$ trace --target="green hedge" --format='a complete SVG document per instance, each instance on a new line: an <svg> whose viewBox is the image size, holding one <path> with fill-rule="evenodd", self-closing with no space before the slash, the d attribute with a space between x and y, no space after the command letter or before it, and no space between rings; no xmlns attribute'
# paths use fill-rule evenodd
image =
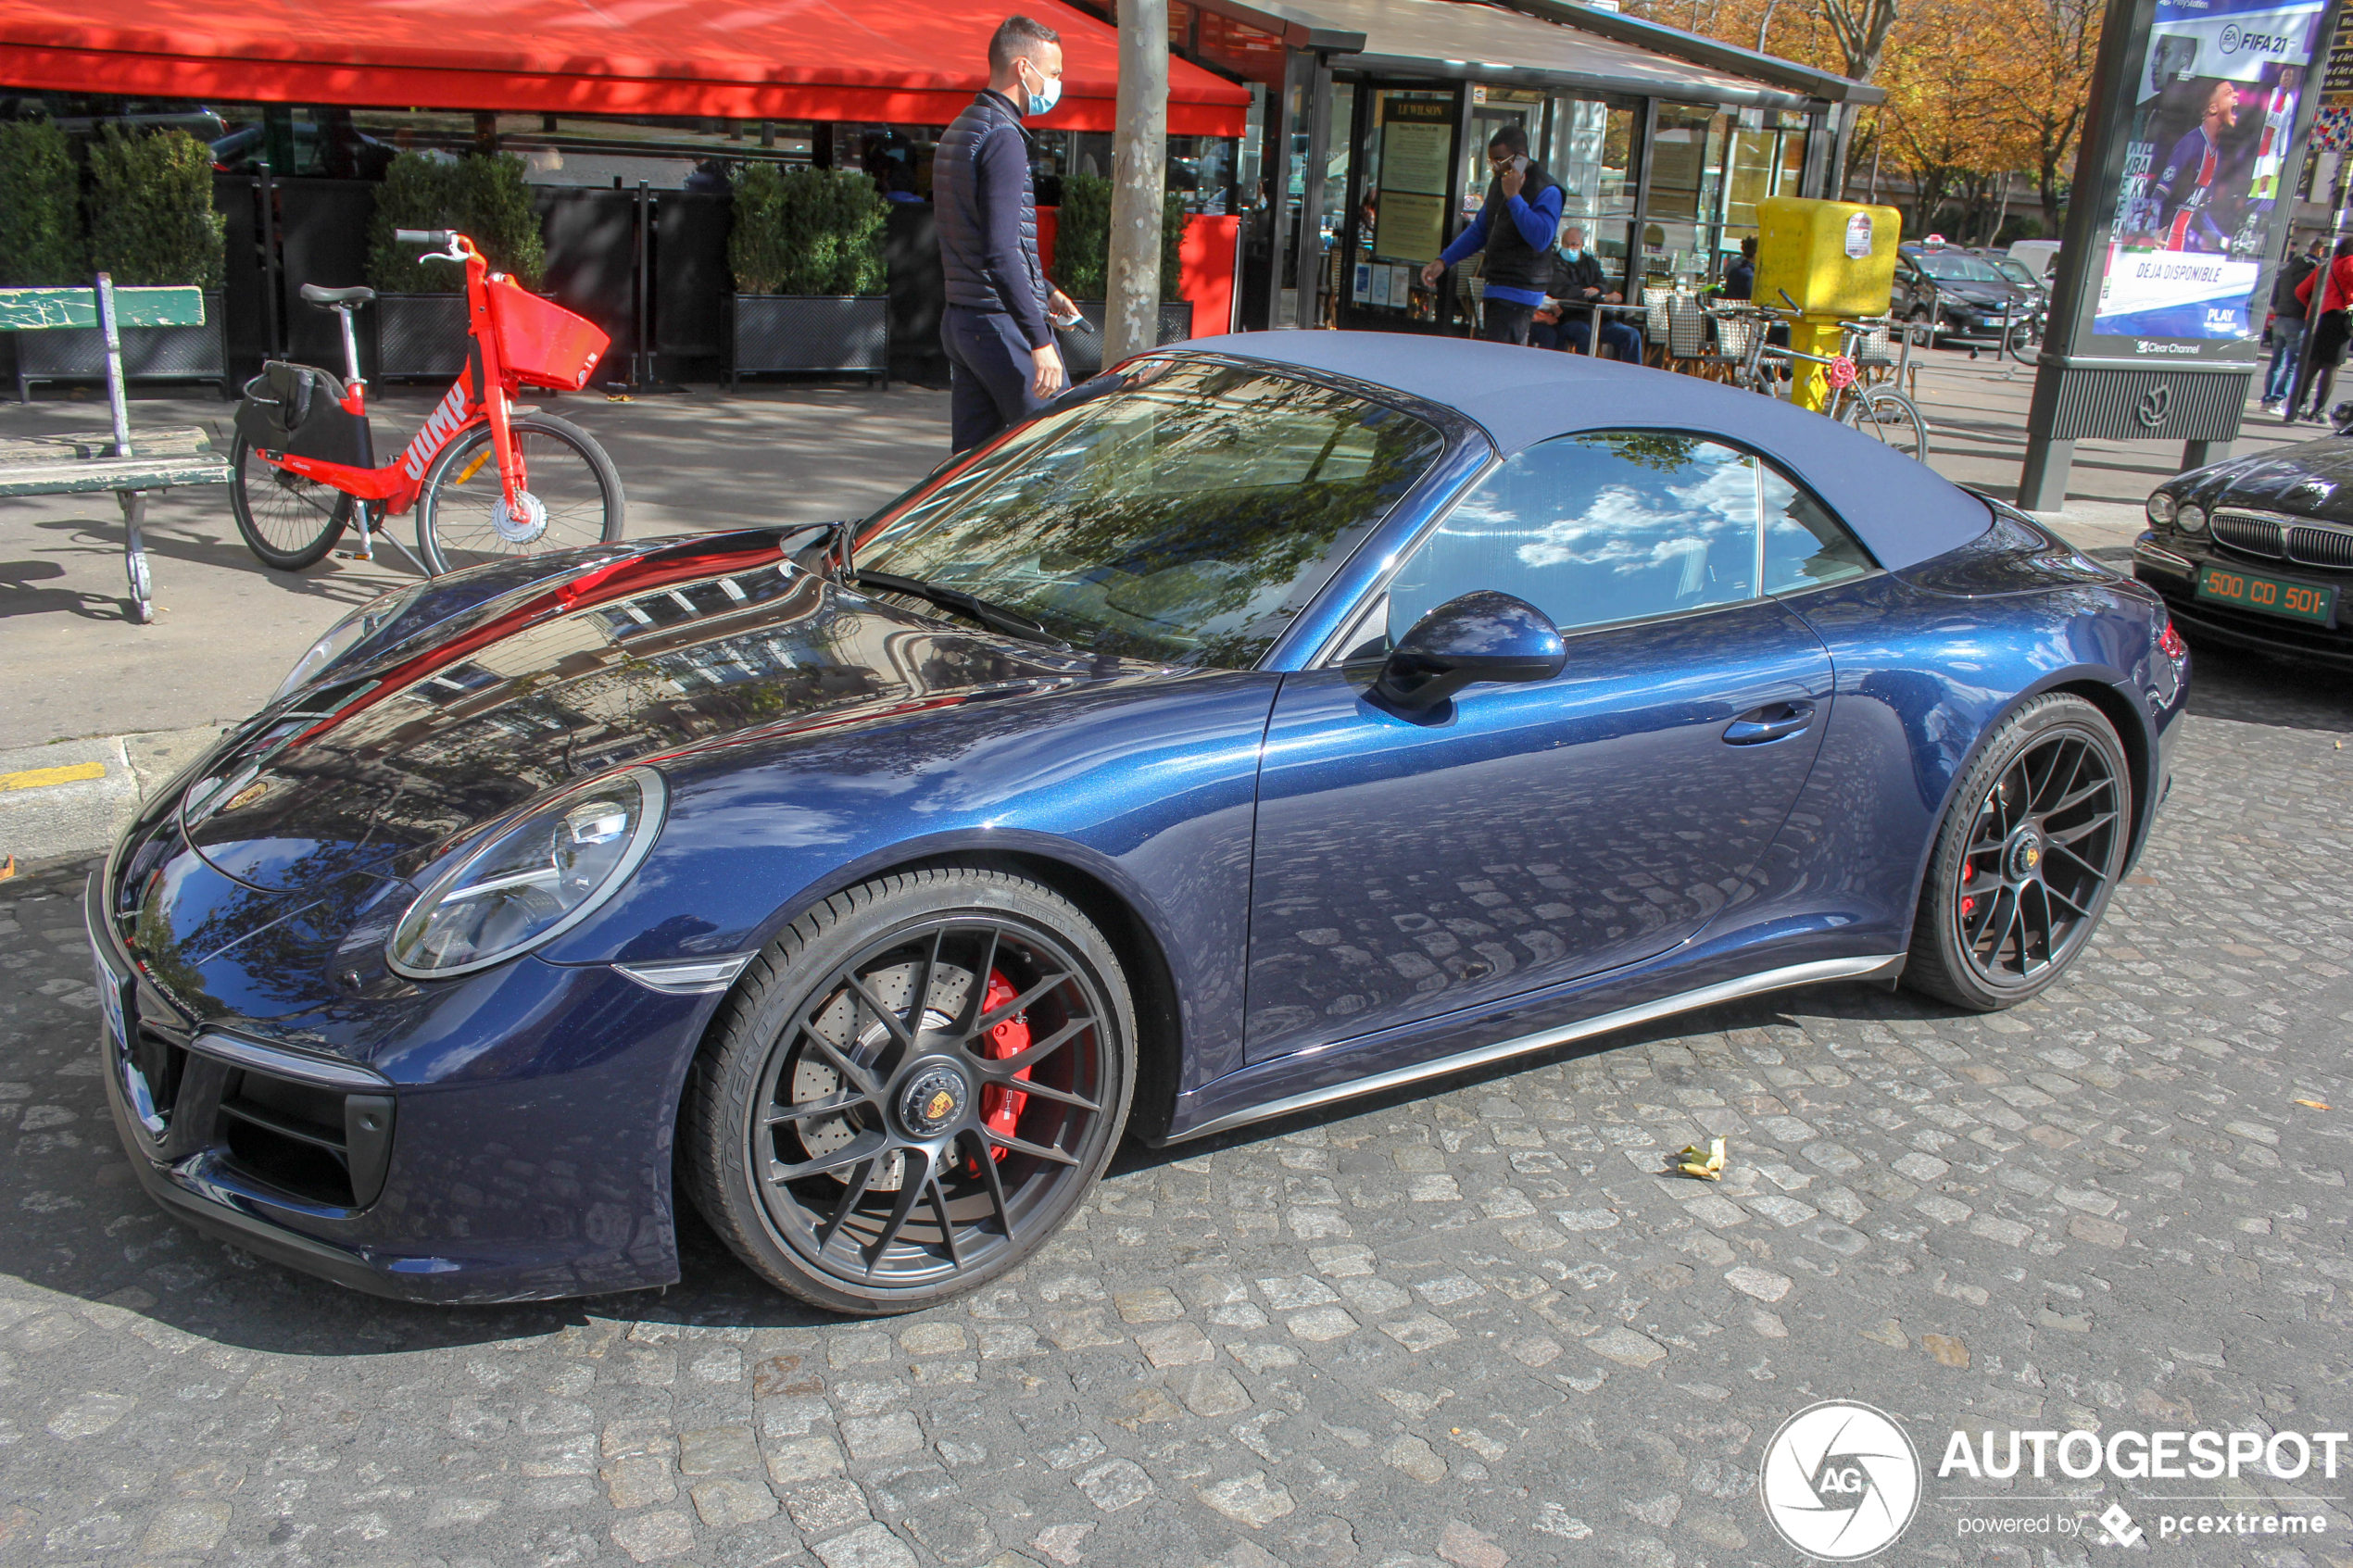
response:
<svg viewBox="0 0 2353 1568"><path fill-rule="evenodd" d="M117 285L221 287L224 274L224 220L212 205L213 170L208 147L182 130L139 133L109 123L89 145L89 241L93 270L107 271Z"/></svg>
<svg viewBox="0 0 2353 1568"><path fill-rule="evenodd" d="M887 277L881 242L888 208L871 178L860 170L785 169L763 161L745 166L735 179L729 261L739 293L798 295L869 295L884 293Z"/></svg>
<svg viewBox="0 0 2353 1568"><path fill-rule="evenodd" d="M47 120L0 122L0 287L88 285L91 280L80 207L80 182L64 132Z"/></svg>
<svg viewBox="0 0 2353 1568"><path fill-rule="evenodd" d="M522 159L509 155L473 156L459 159L411 152L395 157L378 191L375 214L371 225L370 282L381 292L404 294L455 293L463 290L463 270L453 263L418 261L427 247L394 242L393 233L399 229L452 229L466 235L488 258L494 270L510 274L527 289L539 289L546 270L545 241Z"/></svg>
<svg viewBox="0 0 2353 1568"><path fill-rule="evenodd" d="M1111 217L1112 182L1106 177L1082 174L1064 177L1056 226L1055 252L1051 270L1053 280L1074 299L1100 300L1107 298L1108 233ZM1180 196L1168 194L1164 206L1160 281L1162 301L1173 301L1181 297L1180 245L1186 216Z"/></svg>

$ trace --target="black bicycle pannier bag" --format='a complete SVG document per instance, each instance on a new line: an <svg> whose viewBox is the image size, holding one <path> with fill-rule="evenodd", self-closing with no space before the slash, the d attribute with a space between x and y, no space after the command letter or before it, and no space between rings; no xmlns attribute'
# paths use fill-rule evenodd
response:
<svg viewBox="0 0 2353 1568"><path fill-rule="evenodd" d="M247 384L235 419L236 433L256 448L365 469L375 467L367 418L347 412L340 404L346 392L339 378L321 368L272 360Z"/></svg>

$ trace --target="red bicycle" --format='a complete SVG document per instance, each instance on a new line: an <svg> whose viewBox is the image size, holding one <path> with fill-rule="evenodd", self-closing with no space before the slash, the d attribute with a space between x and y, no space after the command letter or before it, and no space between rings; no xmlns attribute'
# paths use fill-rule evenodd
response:
<svg viewBox="0 0 2353 1568"><path fill-rule="evenodd" d="M422 257L465 267L470 363L404 449L390 464L376 466L351 313L377 297L372 288L302 286L303 300L340 317L347 372L343 381L316 367L272 360L245 389L232 459L232 501L240 534L265 565L296 571L321 559L351 525L359 527L359 558L369 558L371 531L415 505L418 564L430 574L501 557L533 554L622 539L625 505L618 471L589 433L545 410L517 410L512 401L522 386L574 391L584 386L610 340L592 323L529 293L490 265L472 242L452 231L401 231L396 240L447 247Z"/></svg>

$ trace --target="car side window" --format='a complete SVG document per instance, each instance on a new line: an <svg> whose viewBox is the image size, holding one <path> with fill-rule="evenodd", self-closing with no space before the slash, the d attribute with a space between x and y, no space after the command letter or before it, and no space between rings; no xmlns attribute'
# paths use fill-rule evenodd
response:
<svg viewBox="0 0 2353 1568"><path fill-rule="evenodd" d="M1758 463L1764 531L1764 593L1770 595L1796 592L1844 581L1869 572L1876 566L1866 550L1816 497L1767 463Z"/></svg>
<svg viewBox="0 0 2353 1568"><path fill-rule="evenodd" d="M1655 617L1747 599L1757 595L1758 495L1755 460L1747 454L1686 433L1624 431L1563 436L1522 450L1487 475L1416 549L1389 588L1387 631L1391 643L1429 609L1473 590L1497 588L1541 608L1563 631Z"/></svg>

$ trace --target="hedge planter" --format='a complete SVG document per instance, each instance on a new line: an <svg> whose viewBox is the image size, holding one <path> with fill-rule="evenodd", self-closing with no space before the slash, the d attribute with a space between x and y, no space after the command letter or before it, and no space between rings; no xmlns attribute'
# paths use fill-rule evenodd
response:
<svg viewBox="0 0 2353 1568"><path fill-rule="evenodd" d="M123 328L120 334L125 378L129 381L208 380L220 383L223 398L233 395L227 378L223 295L219 290L205 293L205 322L201 326ZM28 401L32 385L56 382L103 383L107 380L102 331L92 328L20 332L16 334L18 401Z"/></svg>
<svg viewBox="0 0 2353 1568"><path fill-rule="evenodd" d="M733 296L731 387L744 375L773 373L850 373L874 375L886 386L888 383L889 303L887 296L817 296L737 294Z"/></svg>
<svg viewBox="0 0 2353 1568"><path fill-rule="evenodd" d="M411 380L453 381L466 366L471 340L467 330L466 297L463 294L380 294L372 307L378 347L376 378L383 381Z"/></svg>
<svg viewBox="0 0 2353 1568"><path fill-rule="evenodd" d="M1076 300L1076 304L1087 325L1072 330L1059 331L1057 334L1065 362L1066 373L1073 383L1090 379L1103 370L1103 332L1108 303L1101 300ZM1189 301L1172 301L1161 303L1158 342L1162 345L1191 338L1193 307Z"/></svg>

